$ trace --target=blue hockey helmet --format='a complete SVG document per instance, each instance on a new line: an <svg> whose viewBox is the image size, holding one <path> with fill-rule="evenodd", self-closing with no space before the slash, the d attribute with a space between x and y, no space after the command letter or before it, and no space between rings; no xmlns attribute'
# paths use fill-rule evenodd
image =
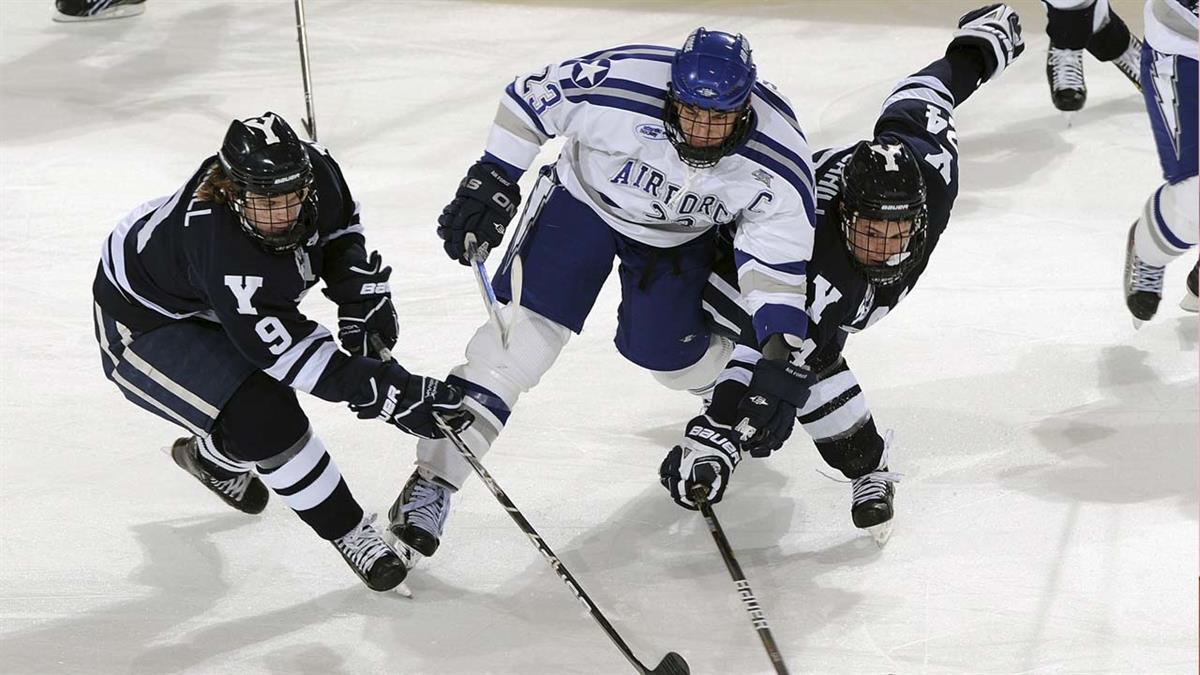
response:
<svg viewBox="0 0 1200 675"><path fill-rule="evenodd" d="M242 229L270 252L280 253L294 249L310 238L316 232L316 195L312 188L313 172L307 149L286 121L274 113L267 112L260 116L232 121L218 154L221 169L234 186L232 194L227 195L229 205L239 218Z"/></svg>
<svg viewBox="0 0 1200 675"><path fill-rule="evenodd" d="M700 168L710 167L741 144L751 125L750 96L756 80L756 69L749 44L744 36L709 30L702 27L693 31L672 60L671 75L664 111L664 122L670 140L685 163Z"/></svg>
<svg viewBox="0 0 1200 675"><path fill-rule="evenodd" d="M671 76L671 90L676 100L685 105L708 110L728 111L739 110L744 106L756 81L756 69L749 44L744 36L709 30L701 27L693 31L672 61Z"/></svg>

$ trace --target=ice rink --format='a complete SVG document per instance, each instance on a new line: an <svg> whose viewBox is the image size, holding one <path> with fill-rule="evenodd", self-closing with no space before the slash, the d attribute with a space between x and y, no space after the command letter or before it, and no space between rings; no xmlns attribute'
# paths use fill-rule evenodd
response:
<svg viewBox="0 0 1200 675"><path fill-rule="evenodd" d="M1120 289L1126 231L1161 176L1141 98L1115 68L1086 57L1089 102L1069 128L1048 100L1044 9L1034 0L1018 0L1029 50L956 112L962 160L960 194L951 222L919 287L890 318L849 341L847 353L881 427L896 430L891 467L899 473L895 535L883 551L849 522L850 489L817 473L827 469L802 430L773 459L744 461L718 513L794 674L1189 674L1198 671L1197 318L1177 308L1194 253L1168 269L1163 307L1155 321L1134 332ZM159 451L181 432L127 403L103 376L92 327L90 286L104 235L137 203L172 192L219 143L230 119L274 110L299 127L304 109L292 3L287 0L151 0L143 17L91 24L52 24L50 0L1 0L0 37L0 673L462 674L565 675L634 672L476 479L457 495L441 550L409 577L415 599L373 594L276 498L258 518L230 511ZM444 258L434 220L481 149L502 89L513 76L601 48L628 43L679 44L697 24L747 34L762 76L790 96L813 149L866 138L889 87L942 54L958 16L977 4L962 0L839 0L784 3L308 0L308 18L318 129L363 204L368 241L391 264L402 337L396 355L413 371L442 376L485 315L468 271ZM657 466L699 404L621 359L612 344L619 288L611 278L590 320L540 385L523 399L485 464L646 663L678 650L698 675L772 673L702 520L675 506L657 483ZM315 425L364 507L384 512L411 471L414 442L388 425L361 422L340 406L302 397ZM304 309L331 327L335 308L313 292ZM1141 34L1141 1L1115 0L1116 10Z"/></svg>

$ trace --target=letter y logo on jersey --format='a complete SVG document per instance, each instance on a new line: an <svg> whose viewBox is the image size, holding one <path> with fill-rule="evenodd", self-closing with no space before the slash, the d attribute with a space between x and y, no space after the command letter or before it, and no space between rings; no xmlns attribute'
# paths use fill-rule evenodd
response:
<svg viewBox="0 0 1200 675"><path fill-rule="evenodd" d="M263 284L263 277L251 275L227 275L223 277L225 284L233 294L238 304L237 310L239 314L252 315L259 314L252 303L252 298L255 293Z"/></svg>

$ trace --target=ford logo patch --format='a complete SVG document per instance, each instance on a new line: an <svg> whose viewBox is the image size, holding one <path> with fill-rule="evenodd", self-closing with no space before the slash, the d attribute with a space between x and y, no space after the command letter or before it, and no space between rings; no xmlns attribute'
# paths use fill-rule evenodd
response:
<svg viewBox="0 0 1200 675"><path fill-rule="evenodd" d="M637 133L645 138L652 140L662 140L666 138L666 133L663 127L655 124L641 124L636 127Z"/></svg>

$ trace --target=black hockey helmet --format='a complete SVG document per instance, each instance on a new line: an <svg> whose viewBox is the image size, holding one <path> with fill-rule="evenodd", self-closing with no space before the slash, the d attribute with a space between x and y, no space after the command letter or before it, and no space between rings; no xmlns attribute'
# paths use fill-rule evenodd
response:
<svg viewBox="0 0 1200 675"><path fill-rule="evenodd" d="M860 142L844 167L840 211L841 232L852 264L874 283L886 285L899 281L923 260L928 220L925 183L916 157L905 144L875 140ZM878 227L867 229L861 225L860 219L888 223L882 231ZM906 232L904 227L906 221L909 225ZM887 251L886 259L880 256Z"/></svg>
<svg viewBox="0 0 1200 675"><path fill-rule="evenodd" d="M294 249L313 236L316 226L316 195L312 188L313 172L307 149L286 121L270 111L260 116L232 121L218 154L221 169L235 186L234 194L228 195L230 206L237 214L244 230L271 252L279 253Z"/></svg>

